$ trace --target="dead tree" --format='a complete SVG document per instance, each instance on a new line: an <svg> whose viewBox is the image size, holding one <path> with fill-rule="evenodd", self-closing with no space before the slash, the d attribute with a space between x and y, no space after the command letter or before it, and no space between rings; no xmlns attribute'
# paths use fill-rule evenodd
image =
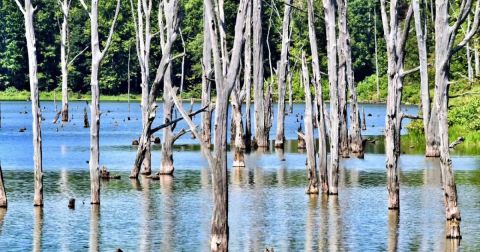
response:
<svg viewBox="0 0 480 252"><path fill-rule="evenodd" d="M244 135L242 115L242 102L245 96L245 89L241 89L240 84L240 78L237 78L236 84L233 89L231 97L232 109L232 122L231 126L232 136L231 149L233 149L233 167L245 167L244 155L244 151L246 148Z"/></svg>
<svg viewBox="0 0 480 252"><path fill-rule="evenodd" d="M212 170L213 197L214 201L210 245L211 251L228 251L228 188L226 148L227 150L227 124L228 116L229 98L238 76L243 40L246 8L250 3L246 0L242 0L239 4L235 27L235 33L232 50L228 54L226 49L222 50L221 45L226 45L226 35L220 31L219 24L216 20L221 20L220 16L223 11L223 3L215 9L211 0L205 0L205 12L209 26L210 40L212 47L213 62L215 75L215 83L217 92L214 139L215 139L213 154L209 151L208 147L203 141L199 141L202 146L202 150ZM183 108L179 100L175 96L175 91L173 88L171 91L176 106L188 124L190 129L197 139L201 139L196 127Z"/></svg>
<svg viewBox="0 0 480 252"><path fill-rule="evenodd" d="M283 23L282 34L282 42L281 55L278 72L278 101L277 124L275 146L277 148L283 148L285 139L284 127L285 115L285 104L286 86L289 56L289 52L290 38L289 33L290 29L291 9L291 0L285 0L284 9Z"/></svg>
<svg viewBox="0 0 480 252"><path fill-rule="evenodd" d="M305 130L305 134L304 139L306 144L307 160L307 175L309 182L308 187L306 191L307 194L319 194L317 169L315 155L314 135L313 130L313 115L312 96L310 90L310 81L309 72L306 61L304 52L302 52L302 72L303 84L305 92L305 113L304 118Z"/></svg>
<svg viewBox="0 0 480 252"><path fill-rule="evenodd" d="M254 105L255 113L254 120L255 124L254 143L255 147L267 148L269 144L269 131L270 129L267 124L267 107L264 89L264 76L263 57L262 14L262 1L258 0L253 0L252 10L253 9L252 19L253 41L253 74L254 96Z"/></svg>
<svg viewBox="0 0 480 252"><path fill-rule="evenodd" d="M71 0L63 0L63 2L59 2L62 14L63 14L63 20L60 31L61 35L61 42L60 46L61 56L62 85L62 122L68 122L68 62L67 64L68 56L67 49L68 43L68 20Z"/></svg>
<svg viewBox="0 0 480 252"><path fill-rule="evenodd" d="M387 171L388 205L388 209L393 210L398 210L400 206L399 187L399 175L398 160L400 153L400 136L402 115L401 110L401 104L403 84L403 80L406 73L404 72L405 46L409 31L410 20L412 15L412 8L410 7L406 16L403 31L400 25L399 13L400 3L396 0L390 2L389 15L388 17L385 0L381 0L381 6L382 22L384 31L384 35L387 45L388 71L388 90L385 135L385 149L387 157L386 164Z"/></svg>
<svg viewBox="0 0 480 252"><path fill-rule="evenodd" d="M442 183L444 191L447 223L447 238L461 239L460 226L461 215L458 205L456 186L452 164L449 151L448 126L447 114L448 112L450 61L452 56L466 45L476 33L479 25L480 5L480 1L477 1L475 11L474 20L471 27L461 41L456 45L458 29L468 17L472 7L472 0L462 0L457 19L450 19L450 3L446 0L437 0L435 6L435 71L435 81L434 102L438 115L438 124L440 159L442 175Z"/></svg>
<svg viewBox="0 0 480 252"><path fill-rule="evenodd" d="M138 178L141 166L148 148L149 148L151 136L154 132L152 130L152 125L155 119L157 106L156 101L160 92L160 88L165 76L167 67L176 57L171 57L171 52L172 46L178 34L178 10L179 0L164 0L159 7L159 23L162 23L165 18L165 24L160 26L165 26L167 29L160 29L160 32L167 34L160 34L160 38L166 41L161 41L162 52L162 56L158 65L155 78L149 91L147 110L147 119L143 126L135 161L130 174L130 178Z"/></svg>
<svg viewBox="0 0 480 252"><path fill-rule="evenodd" d="M347 123L347 94L348 90L347 69L347 50L349 39L349 33L348 33L346 13L347 9L345 0L336 0L335 5L337 6L338 34L337 43L338 65L337 86L338 84L338 102L339 112L338 116L339 124L339 154L344 158L349 158L349 153L348 128Z"/></svg>
<svg viewBox="0 0 480 252"><path fill-rule="evenodd" d="M252 2L249 0L245 16L245 30L244 35L245 39L244 52L244 84L246 92L246 96L245 98L246 102L245 115L246 113L245 124L245 132L244 136L246 148L247 152L251 149L252 143L252 133L251 124L252 126L251 117L251 101L252 79L252 18Z"/></svg>
<svg viewBox="0 0 480 252"><path fill-rule="evenodd" d="M36 9L32 5L31 0L24 0L24 6L18 0L15 0L20 10L24 14L25 34L27 44L27 48L29 71L30 94L33 121L32 122L32 131L34 154L34 206L43 206L43 180L42 157L42 148L41 125L41 118L42 118L39 101L39 93L37 73L37 62L36 51L35 34L33 20L33 15Z"/></svg>
<svg viewBox="0 0 480 252"><path fill-rule="evenodd" d="M338 16L339 37L338 41L339 53L343 56L339 56L340 61L339 68L339 87L346 86L350 105L350 132L342 128L347 126L341 126L340 142L341 141L341 151L343 157L347 157L349 149L351 150L354 155L360 158L364 156L360 124L360 118L353 70L352 61L352 57L350 39L350 35L348 30L347 13L347 0L338 0L337 2L339 15ZM347 131L347 144L342 143L345 132L342 131ZM346 83L345 85L340 82L342 78ZM343 96L343 90L341 90L341 97ZM347 150L342 150L345 146ZM344 116L342 113L339 115ZM343 63L345 67L342 67ZM345 108L341 108L342 111Z"/></svg>
<svg viewBox="0 0 480 252"><path fill-rule="evenodd" d="M4 180L2 171L1 164L0 165L0 208L7 208L7 197L5 188L4 184Z"/></svg>
<svg viewBox="0 0 480 252"><path fill-rule="evenodd" d="M201 100L202 107L205 106L211 102L211 87L212 83L211 81L213 74L212 72L211 61L212 54L208 28L210 28L206 20L205 13L204 14L203 46L202 63L202 95ZM212 113L208 112L202 114L202 139L206 144L211 145L211 119Z"/></svg>
<svg viewBox="0 0 480 252"><path fill-rule="evenodd" d="M90 159L89 163L91 186L91 204L100 204L100 166L99 161L100 154L99 141L100 119L101 112L100 111L99 98L100 94L99 83L99 76L101 64L111 44L114 31L120 8L120 0L117 1L115 13L105 45L104 50L101 50L100 45L98 18L98 0L91 0L90 11L84 0L81 0L81 3L84 8L89 14L90 19L91 45L91 84L91 106L90 104L91 114L90 141Z"/></svg>
<svg viewBox="0 0 480 252"><path fill-rule="evenodd" d="M308 16L309 38L312 55L312 66L313 78L315 86L315 118L319 138L318 147L318 159L319 181L320 186L323 193L328 193L328 181L327 158L326 126L324 110L324 104L321 83L321 79L316 35L315 28L315 18L312 0L307 0Z"/></svg>
<svg viewBox="0 0 480 252"><path fill-rule="evenodd" d="M339 159L339 132L340 134L339 109L338 73L337 56L337 42L335 21L336 21L335 0L323 0L325 20L327 43L328 73L330 97L330 119L331 123L330 128L330 147L331 159L328 177L329 194L334 195L338 194L338 181Z"/></svg>
<svg viewBox="0 0 480 252"><path fill-rule="evenodd" d="M150 60L151 40L153 36L151 32L151 22L152 0L137 0L137 13L135 17L134 5L132 0L130 0L131 10L135 28L136 36L136 46L137 56L141 72L141 98L142 120L143 127L146 123L147 119L148 96L150 76ZM147 141L145 155L143 162L143 169L142 174L151 175L151 142L149 138Z"/></svg>

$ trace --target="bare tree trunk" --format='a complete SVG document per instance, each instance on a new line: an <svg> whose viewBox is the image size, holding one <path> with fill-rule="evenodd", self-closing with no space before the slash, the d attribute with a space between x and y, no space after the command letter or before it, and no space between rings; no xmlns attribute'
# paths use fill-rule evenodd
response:
<svg viewBox="0 0 480 252"><path fill-rule="evenodd" d="M348 44L347 37L348 35L346 5L345 0L337 0L336 3L338 10L338 38L337 42L338 64L338 87L339 123L339 154L344 158L349 158L349 143L348 138L347 115L347 90L348 82L346 73L347 69L347 56L346 52Z"/></svg>
<svg viewBox="0 0 480 252"><path fill-rule="evenodd" d="M459 44L455 46L458 29L468 17L472 6L472 0L463 1L460 7L459 14L455 21L450 20L449 13L450 6L448 0L436 0L435 33L435 89L434 104L438 111L438 128L440 144L440 160L442 175L442 183L444 191L447 224L446 237L454 239L461 239L460 226L461 215L458 205L458 200L451 158L449 152L448 125L448 109L450 62L452 55L462 49L476 33L479 27L480 7L480 2L477 0L473 25L469 28L464 37Z"/></svg>
<svg viewBox="0 0 480 252"><path fill-rule="evenodd" d="M292 85L293 69L292 69L289 64L287 68L288 70L287 81L288 85L289 95L289 113L293 113L293 94Z"/></svg>
<svg viewBox="0 0 480 252"><path fill-rule="evenodd" d="M405 22L403 32L400 26L398 11L400 5L396 0L390 1L389 16L387 14L385 0L381 0L381 6L382 20L384 31L384 36L387 43L388 73L388 86L387 109L385 127L385 149L387 157L386 167L387 171L388 205L388 209L393 210L399 209L400 205L400 201L399 192L400 188L399 183L399 175L398 160L400 153L400 135L402 115L401 112L401 103L404 73L403 69L405 54L405 44L408 36L409 26L412 14L412 7L409 8Z"/></svg>
<svg viewBox="0 0 480 252"><path fill-rule="evenodd" d="M162 161L161 166L160 175L173 175L174 170L173 157L173 148L174 138L172 125L164 128L163 138L162 145ZM164 119L163 122L166 123L172 121L172 116L174 104L170 92L167 91L172 88L172 84L171 75L172 77L171 68L171 64L169 64L165 71L164 80L163 103L163 115Z"/></svg>
<svg viewBox="0 0 480 252"><path fill-rule="evenodd" d="M336 34L335 25L336 16L335 9L335 0L323 0L324 11L325 15L325 20L327 43L328 73L330 96L330 119L331 123L330 128L330 153L331 157L330 168L328 178L329 194L334 195L338 195L338 181L339 159L339 130L340 126L339 117L339 102L338 98L339 94L338 87L338 82L337 73L338 75Z"/></svg>
<svg viewBox="0 0 480 252"><path fill-rule="evenodd" d="M285 90L287 75L289 55L289 48L290 40L289 31L291 15L291 0L285 0L284 8L284 12L282 34L282 44L281 55L278 72L278 104L277 121L277 125L275 145L276 148L283 148L285 139L284 129L285 113Z"/></svg>
<svg viewBox="0 0 480 252"><path fill-rule="evenodd" d="M376 80L377 98L379 101L380 99L380 91L379 78L378 59L378 51L377 32L377 14L375 6L376 4L375 2L374 7L374 34L375 52L375 62Z"/></svg>
<svg viewBox="0 0 480 252"><path fill-rule="evenodd" d="M259 0L253 0L253 7L252 5L253 13L252 17L253 37L253 68L254 100L255 116L255 134L254 138L256 147L268 147L269 139L269 133L267 129L266 120L267 110L265 102L264 87L263 48L262 23L262 2Z"/></svg>
<svg viewBox="0 0 480 252"><path fill-rule="evenodd" d="M0 208L7 208L7 197L5 188L4 184L4 180L2 171L1 164L0 165Z"/></svg>
<svg viewBox="0 0 480 252"><path fill-rule="evenodd" d="M306 191L307 194L317 194L319 193L316 162L315 155L314 137L313 128L313 117L312 96L310 90L310 79L307 66L304 52L302 52L302 72L303 82L305 93L305 113L304 117L305 131L305 137L307 157L307 175L309 182L308 187Z"/></svg>
<svg viewBox="0 0 480 252"><path fill-rule="evenodd" d="M211 102L211 83L210 79L212 78L211 55L212 54L208 28L209 28L206 18L204 13L204 28L203 49L202 68L203 72L202 79L202 108ZM211 145L211 119L212 113L210 111L202 114L202 139L206 144Z"/></svg>
<svg viewBox="0 0 480 252"><path fill-rule="evenodd" d="M68 122L68 61L67 47L68 45L68 21L70 5L70 1L66 0L63 0L63 2L59 2L61 5L61 10L63 14L63 21L61 27L61 47L60 45L61 53L61 60L62 82L62 122Z"/></svg>
<svg viewBox="0 0 480 252"><path fill-rule="evenodd" d="M91 27L90 29L91 33L91 53L92 57L91 64L91 106L90 104L91 114L90 141L90 158L89 163L91 186L91 204L100 204L100 170L99 159L100 155L99 150L100 149L99 142L100 118L101 113L100 112L99 98L100 94L99 83L98 79L100 70L101 62L105 56L111 44L112 38L120 8L120 0L117 1L114 19L113 19L105 47L102 51L100 48L100 44L98 28L98 0L91 0L91 9L89 14ZM88 10L88 8L83 0L81 0L82 5Z"/></svg>
<svg viewBox="0 0 480 252"><path fill-rule="evenodd" d="M236 86L235 86L231 96L232 108L232 140L231 147L234 153L233 156L233 167L245 167L244 154L245 146L243 126L242 115L242 102L244 94L240 89L240 85L239 78L237 78Z"/></svg>
<svg viewBox="0 0 480 252"><path fill-rule="evenodd" d="M316 112L315 119L317 126L319 140L318 145L318 156L319 182L322 192L326 194L329 190L328 185L327 155L326 130L324 108L324 104L321 84L321 80L318 51L317 46L317 41L315 29L315 18L312 0L307 0L308 16L309 38L312 56L312 63L313 77L315 85L315 90Z"/></svg>
<svg viewBox="0 0 480 252"><path fill-rule="evenodd" d="M160 36L162 51L162 56L157 68L156 75L148 95L148 100L146 116L147 119L143 126L136 157L135 162L130 174L130 178L138 178L140 168L145 157L145 154L150 146L150 141L152 133L153 133L151 128L156 116L156 111L157 107L156 100L160 92L160 85L164 78L167 66L169 65L172 60L171 55L171 49L174 41L176 40L178 27L178 0L164 0L159 6L158 16L160 28ZM166 27L163 25L165 15L165 19Z"/></svg>
<svg viewBox="0 0 480 252"><path fill-rule="evenodd" d="M474 52L475 70L475 75L476 77L480 77L480 58L479 49L480 45L478 37L475 44Z"/></svg>
<svg viewBox="0 0 480 252"><path fill-rule="evenodd" d="M33 20L33 16L35 9L30 0L25 0L23 8L18 0L15 1L24 16L25 26L25 33L27 45L28 60L29 68L29 75L32 111L32 131L34 154L34 206L43 206L43 180L42 157L42 148L41 125L41 116L42 118L39 102L39 94L37 72L37 67L36 46Z"/></svg>
<svg viewBox="0 0 480 252"><path fill-rule="evenodd" d="M469 83L472 83L473 81L473 74L472 61L470 44L468 41L465 47L466 51L467 65L467 75ZM467 31L470 30L471 22L470 17L467 17Z"/></svg>
<svg viewBox="0 0 480 252"><path fill-rule="evenodd" d="M251 111L250 113L251 106L252 72L252 11L252 1L250 0L247 7L247 11L245 20L245 30L244 35L245 39L244 52L244 84L246 92L246 107L245 111L246 117L245 133L244 137L247 151L251 149L252 132L251 127Z"/></svg>

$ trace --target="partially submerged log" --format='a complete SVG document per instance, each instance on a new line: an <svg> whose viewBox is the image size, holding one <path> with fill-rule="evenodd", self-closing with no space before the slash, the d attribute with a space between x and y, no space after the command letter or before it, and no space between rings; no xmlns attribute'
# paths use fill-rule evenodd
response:
<svg viewBox="0 0 480 252"><path fill-rule="evenodd" d="M132 142L133 147L134 146L138 146L139 145L139 141L136 139L135 138Z"/></svg>
<svg viewBox="0 0 480 252"><path fill-rule="evenodd" d="M305 137L304 132L303 134L301 123L298 129L297 128L298 142L298 146L297 148L302 150L306 149L306 145L304 137Z"/></svg>
<svg viewBox="0 0 480 252"><path fill-rule="evenodd" d="M465 140L466 139L462 136L460 136L460 137L449 145L449 148L452 149L456 147L458 145L464 142Z"/></svg>

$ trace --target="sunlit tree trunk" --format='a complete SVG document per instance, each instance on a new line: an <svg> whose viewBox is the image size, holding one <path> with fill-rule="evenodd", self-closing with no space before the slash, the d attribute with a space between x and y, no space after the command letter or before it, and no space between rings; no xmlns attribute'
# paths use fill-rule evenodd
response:
<svg viewBox="0 0 480 252"><path fill-rule="evenodd" d="M61 27L61 42L60 44L61 58L62 86L62 122L68 122L68 61L67 47L68 45L68 21L70 6L70 1L66 0L63 0L63 2L59 2L61 5L61 11L63 15L63 21Z"/></svg>
<svg viewBox="0 0 480 252"><path fill-rule="evenodd" d="M98 0L92 0L91 3L89 17L90 15L91 49L91 83L90 81L91 89L91 103L90 107L91 111L90 142L90 158L89 162L91 186L91 204L100 204L100 166L99 162L100 152L99 140L100 120L100 111L99 98L100 94L99 83L99 76L101 63L107 52L111 44L113 34L117 20L120 7L120 0L118 0L113 21L112 22L110 30L106 44L103 50L100 49L100 45L98 23ZM89 9L88 8L83 0L80 0L85 9Z"/></svg>
<svg viewBox="0 0 480 252"><path fill-rule="evenodd" d="M285 113L285 96L288 66L289 55L289 48L290 40L289 31L291 15L291 0L285 0L282 34L282 45L281 54L278 72L278 101L277 124L275 146L277 148L283 148L285 139L284 129Z"/></svg>
<svg viewBox="0 0 480 252"><path fill-rule="evenodd" d="M480 77L480 55L479 53L480 45L479 41L480 39L477 38L475 45L474 52L475 71L475 75L476 77Z"/></svg>
<svg viewBox="0 0 480 252"><path fill-rule="evenodd" d="M390 1L389 14L387 12L385 0L381 0L381 4L382 22L384 31L384 35L387 45L387 49L388 69L387 73L388 77L388 86L387 107L385 127L385 148L387 159L386 163L387 175L388 203L388 209L393 210L399 209L400 205L400 201L399 192L400 188L399 181L399 173L398 160L400 153L400 135L402 115L401 110L401 104L403 84L404 73L403 69L405 56L405 46L408 35L410 21L412 14L412 7L409 8L405 22L404 29L401 29L398 11L400 7L399 1L394 0Z"/></svg>
<svg viewBox="0 0 480 252"><path fill-rule="evenodd" d="M162 157L160 175L173 175L174 170L173 157L173 147L174 141L173 126L168 126L164 128L163 133L162 149L161 154ZM172 116L174 105L173 100L171 95L169 91L172 87L172 74L171 69L172 67L170 63L166 68L164 77L163 106L163 123L167 123L172 121Z"/></svg>
<svg viewBox="0 0 480 252"><path fill-rule="evenodd" d="M336 19L335 6L335 0L323 0L327 42L328 73L330 96L330 119L331 123L330 128L330 151L331 159L328 177L329 194L335 195L338 194L338 181L339 159L339 135L340 131L339 112L339 101L338 80L337 76L338 72L337 57L337 47L335 23Z"/></svg>
<svg viewBox="0 0 480 252"><path fill-rule="evenodd" d="M39 101L39 93L37 73L36 43L35 36L33 19L33 15L36 9L32 5L30 0L24 0L24 6L17 0L16 1L17 5L24 15L25 33L27 48L29 72L30 94L33 121L32 122L32 128L34 163L34 206L43 206L43 180L42 157L42 148L41 125L41 113Z"/></svg>
<svg viewBox="0 0 480 252"><path fill-rule="evenodd" d="M321 83L321 79L316 35L315 28L315 22L314 9L312 0L307 0L309 38L312 56L312 69L315 86L315 96L316 112L315 119L317 124L318 138L319 136L318 145L318 156L319 184L323 193L328 193L328 181L327 158L326 126L325 123L324 104Z"/></svg>
<svg viewBox="0 0 480 252"><path fill-rule="evenodd" d="M231 149L233 149L233 167L245 167L245 162L244 151L246 147L245 144L242 115L242 101L244 96L244 92L240 88L240 81L237 77L237 81L232 93L231 97L232 107L232 138Z"/></svg>
<svg viewBox="0 0 480 252"><path fill-rule="evenodd" d="M307 177L309 181L308 187L306 191L307 194L317 194L319 193L316 162L315 153L314 136L313 129L313 114L312 97L310 89L310 81L309 72L305 57L305 53L303 51L302 56L302 72L303 84L305 92L305 113L304 117L305 133L305 137L307 157Z"/></svg>
<svg viewBox="0 0 480 252"><path fill-rule="evenodd" d="M264 87L263 49L262 22L262 1L258 0L253 0L252 10L253 9L252 19L253 35L253 74L254 96L254 104L255 114L254 118L255 126L255 146L263 148L268 147L269 139L269 128L267 128L267 110L265 102Z"/></svg>
<svg viewBox="0 0 480 252"><path fill-rule="evenodd" d="M251 149L251 139L252 135L251 124L252 126L251 117L251 109L252 71L252 0L248 0L249 3L247 7L247 11L245 19L245 30L244 35L245 39L244 52L244 84L246 92L246 107L245 111L246 117L245 132L244 136L245 140L246 149L249 150Z"/></svg>
<svg viewBox="0 0 480 252"><path fill-rule="evenodd" d="M212 54L208 28L209 28L207 21L204 13L204 28L203 32L204 36L203 41L202 67L202 107L203 107L211 103L211 83L210 79L212 78L211 55ZM202 114L202 140L209 145L211 144L211 117L212 113L210 111Z"/></svg>
<svg viewBox="0 0 480 252"><path fill-rule="evenodd" d="M449 88L450 62L452 55L463 48L477 32L479 24L480 8L480 1L477 1L475 11L474 21L459 44L455 46L458 29L468 17L472 6L472 0L462 1L458 14L457 19L450 19L450 15L449 11L450 5L447 0L437 0L435 6L435 81L434 104L438 111L438 128L440 144L439 148L440 152L440 159L445 205L447 223L446 238L458 239L461 238L460 227L461 214L458 205L458 199L452 163L449 152L448 125L448 110Z"/></svg>
<svg viewBox="0 0 480 252"><path fill-rule="evenodd" d="M339 154L344 158L349 157L349 143L348 138L347 115L347 90L348 84L346 72L347 68L347 56L346 52L348 44L348 37L346 13L347 10L345 0L336 0L337 11L338 19L338 38L337 42L338 64L338 102L339 112L338 116L339 122Z"/></svg>

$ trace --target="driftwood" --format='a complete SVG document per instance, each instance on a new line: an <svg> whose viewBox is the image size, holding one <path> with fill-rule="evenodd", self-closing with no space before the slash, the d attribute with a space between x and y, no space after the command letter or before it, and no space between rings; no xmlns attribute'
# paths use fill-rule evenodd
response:
<svg viewBox="0 0 480 252"><path fill-rule="evenodd" d="M119 175L111 175L107 168L104 166L103 166L100 172L100 177L105 180L114 179L119 179L122 177Z"/></svg>
<svg viewBox="0 0 480 252"><path fill-rule="evenodd" d="M59 118L62 113L62 111L58 111L55 116L52 123L55 124L56 124Z"/></svg>

